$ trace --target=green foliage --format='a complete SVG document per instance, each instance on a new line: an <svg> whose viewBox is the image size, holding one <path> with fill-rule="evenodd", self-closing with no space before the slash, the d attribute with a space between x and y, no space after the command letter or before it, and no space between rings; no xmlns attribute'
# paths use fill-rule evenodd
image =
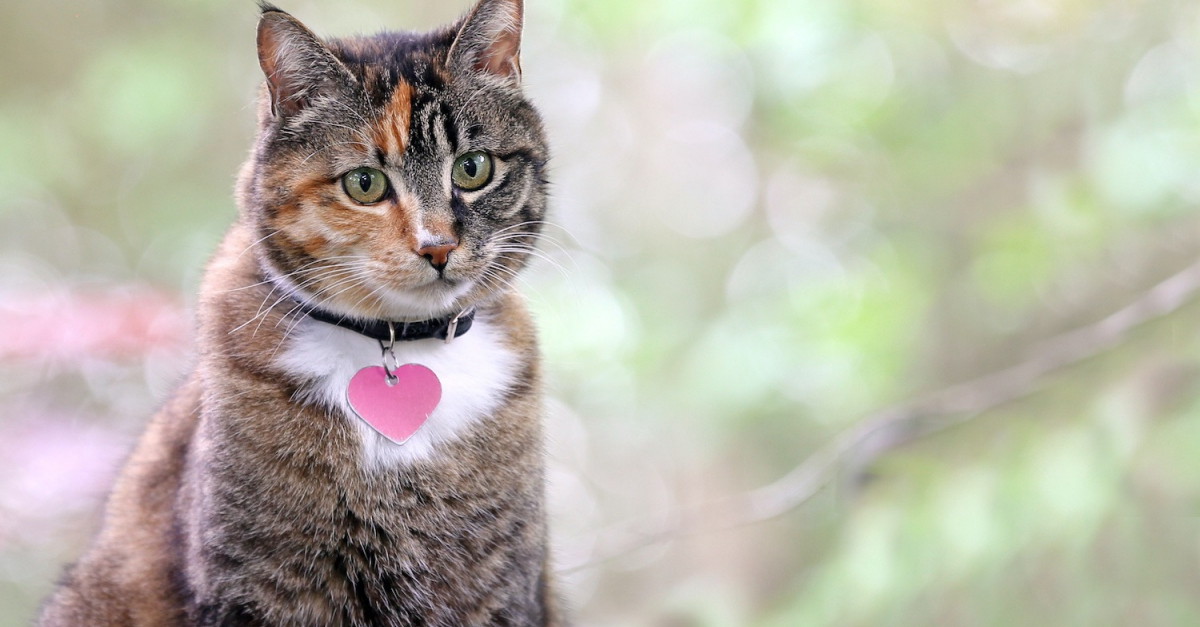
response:
<svg viewBox="0 0 1200 627"><path fill-rule="evenodd" d="M551 502L565 566L600 556L611 523L686 519L690 506L771 482L841 430L880 408L1016 363L1055 333L1099 320L1196 257L1200 235L1200 7L1172 0L1062 0L1020 3L856 0L529 0L523 80L543 109L555 153L553 226L541 260L520 282L539 325L550 390ZM1200 341L1200 311L1191 306L1154 323L1108 354L1042 381L1035 396L980 415L950 416L965 424L848 464L827 493L770 524L685 538L563 577L587 625L1179 625L1200 623ZM0 300L24 291L152 283L190 299L203 263L234 214L231 187L252 135L257 80L250 3L116 1L6 4L0 11ZM78 377L6 362L5 407L82 406L103 433L134 433L168 375L187 361L158 355L130 364L88 364ZM77 553L92 511L80 506L31 517L28 504L0 501L0 572L0 625L24 624L62 561ZM355 0L332 7L280 2L321 33L369 32L380 25L430 27L467 7L421 0L402 3Z"/></svg>

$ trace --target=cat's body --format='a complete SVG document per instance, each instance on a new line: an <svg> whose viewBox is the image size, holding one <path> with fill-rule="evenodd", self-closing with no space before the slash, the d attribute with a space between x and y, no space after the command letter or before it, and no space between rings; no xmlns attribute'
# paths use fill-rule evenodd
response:
<svg viewBox="0 0 1200 627"><path fill-rule="evenodd" d="M260 139L238 185L243 212L210 264L200 292L198 365L148 427L113 488L101 533L43 609L41 626L206 625L385 626L562 625L548 572L538 355L532 325L518 295L490 277L507 277L524 263L513 239L528 247L544 208L545 149L536 116L518 94L515 33L519 34L520 0L485 0L457 26L436 34L320 43L288 15L266 7L258 43L269 91L260 114ZM358 369L380 365L380 341L304 314L309 305L354 318L417 319L477 308L470 331L448 342L433 338L395 344L396 362L429 367L441 380L441 400L424 425L402 445L387 439L357 416L347 401L346 386ZM362 165L389 178L388 196L360 205L338 195L337 180L348 195ZM488 151L490 178L477 189L458 164L464 149ZM471 110L470 93L482 96L485 109ZM351 269L333 260L360 257ZM454 84L466 72L476 83Z"/></svg>

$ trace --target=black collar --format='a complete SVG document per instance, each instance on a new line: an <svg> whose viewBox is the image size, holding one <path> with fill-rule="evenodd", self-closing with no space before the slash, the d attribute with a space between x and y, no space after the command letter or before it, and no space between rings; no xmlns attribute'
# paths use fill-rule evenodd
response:
<svg viewBox="0 0 1200 627"><path fill-rule="evenodd" d="M365 320L348 317L317 308L306 308L305 313L316 320L344 328L385 343L392 341L412 341L426 339L440 339L445 340L449 337L456 338L464 334L471 328L476 311L474 308L452 316L414 322L395 322L377 319Z"/></svg>

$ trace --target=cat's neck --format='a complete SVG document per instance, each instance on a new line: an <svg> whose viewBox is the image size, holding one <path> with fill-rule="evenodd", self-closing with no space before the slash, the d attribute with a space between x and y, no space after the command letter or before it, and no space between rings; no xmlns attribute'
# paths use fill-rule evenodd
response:
<svg viewBox="0 0 1200 627"><path fill-rule="evenodd" d="M361 368L381 365L380 341L307 315L300 304L261 277L254 256L245 250L253 240L242 226L233 227L211 265L201 292L201 350L215 369L267 373L285 387L291 402L318 408L351 425L360 443L362 465L369 468L390 467L434 459L446 446L482 424L501 404L515 387L528 388L536 374L536 355L532 327L518 295L510 293L480 306L469 331L449 343L435 338L395 343L396 363L422 364L434 372L441 382L442 399L424 426L402 445L389 441L356 416L346 401L349 381Z"/></svg>

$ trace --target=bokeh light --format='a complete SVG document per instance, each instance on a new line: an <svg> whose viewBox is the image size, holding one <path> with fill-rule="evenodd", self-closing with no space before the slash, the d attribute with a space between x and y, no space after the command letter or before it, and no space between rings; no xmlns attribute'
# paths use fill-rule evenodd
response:
<svg viewBox="0 0 1200 627"><path fill-rule="evenodd" d="M1200 625L1200 308L1190 301L1121 335L1090 359L1043 375L1026 396L881 431L834 462L825 489L771 520L728 528L708 518L739 518L738 498L785 475L844 431L911 400L1038 357L1048 339L1102 320L1196 260L1200 238L1200 5L1176 0L932 1L812 0L526 0L525 82L546 120L553 150L553 208L542 257L519 283L537 319L547 365L550 504L561 584L582 625L730 626L981 625ZM0 4L0 470L0 627L27 624L64 565L80 553L96 527L105 490L141 426L190 365L193 308L200 270L234 215L232 181L250 145L258 81L252 3L223 0L57 0ZM279 1L319 34L342 35L391 27L428 28L453 19L468 1Z"/></svg>

